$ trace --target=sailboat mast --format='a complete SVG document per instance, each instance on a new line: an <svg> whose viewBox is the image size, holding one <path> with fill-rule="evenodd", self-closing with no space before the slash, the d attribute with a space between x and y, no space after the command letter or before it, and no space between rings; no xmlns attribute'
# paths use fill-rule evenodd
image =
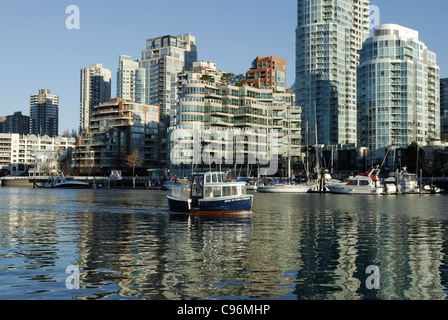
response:
<svg viewBox="0 0 448 320"><path fill-rule="evenodd" d="M316 168L318 175L319 173L320 166L319 161L319 153L318 142L317 123L317 112L316 101L314 101L314 118L315 140L316 159Z"/></svg>
<svg viewBox="0 0 448 320"><path fill-rule="evenodd" d="M291 181L291 159L290 150L291 144L290 140L291 128L291 113L290 113L287 108L288 129L288 179L290 183Z"/></svg>
<svg viewBox="0 0 448 320"><path fill-rule="evenodd" d="M307 120L306 125L306 170L307 182L309 182L309 155L308 151L309 141L309 124Z"/></svg>

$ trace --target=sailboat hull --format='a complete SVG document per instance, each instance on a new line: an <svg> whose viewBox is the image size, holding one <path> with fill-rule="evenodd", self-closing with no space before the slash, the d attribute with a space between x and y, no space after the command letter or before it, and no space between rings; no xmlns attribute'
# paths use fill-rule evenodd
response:
<svg viewBox="0 0 448 320"><path fill-rule="evenodd" d="M308 185L274 185L272 186L259 186L257 190L258 192L265 193L308 193L313 191L313 187Z"/></svg>

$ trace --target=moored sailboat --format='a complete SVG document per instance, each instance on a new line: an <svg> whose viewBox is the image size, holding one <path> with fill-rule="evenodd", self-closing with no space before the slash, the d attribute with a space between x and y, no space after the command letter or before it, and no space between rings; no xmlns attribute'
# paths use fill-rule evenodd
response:
<svg viewBox="0 0 448 320"><path fill-rule="evenodd" d="M301 183L303 184L279 184L264 186L259 186L257 190L258 192L265 193L307 193L315 191L317 187L317 185L312 185L305 183Z"/></svg>

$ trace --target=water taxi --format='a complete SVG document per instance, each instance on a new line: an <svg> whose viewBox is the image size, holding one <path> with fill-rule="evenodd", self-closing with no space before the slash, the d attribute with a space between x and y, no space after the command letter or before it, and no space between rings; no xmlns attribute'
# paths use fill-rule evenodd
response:
<svg viewBox="0 0 448 320"><path fill-rule="evenodd" d="M167 196L170 211L177 212L203 214L239 214L250 213L253 202L253 195L247 194L245 182L236 182L227 178L225 172L209 172L205 173L193 173L189 184L177 185L173 186L172 193Z"/></svg>

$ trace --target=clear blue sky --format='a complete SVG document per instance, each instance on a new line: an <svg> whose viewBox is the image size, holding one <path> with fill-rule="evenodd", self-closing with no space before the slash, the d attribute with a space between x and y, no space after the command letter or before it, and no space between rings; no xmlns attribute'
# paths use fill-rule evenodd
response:
<svg viewBox="0 0 448 320"><path fill-rule="evenodd" d="M60 97L60 134L66 129L70 130L79 128L80 92L80 69L97 62L112 70L112 97L116 96L116 75L119 54L131 55L133 59L138 59L145 46L146 39L167 34L175 35L189 33L197 37L198 59L216 62L220 70L236 73L246 73L253 59L259 55L271 55L286 59L288 64L287 82L288 88L295 82L295 54L296 0L227 0L223 1L209 0L130 0L126 1L110 0L23 0L11 1L1 0L0 19L0 115L8 115L18 110L29 116L29 95L37 93L39 89L49 89ZM419 31L421 40L436 54L442 77L448 77L448 45L445 36L448 30L448 21L446 17L448 2L441 0L371 0L371 4L379 6L381 23L396 23ZM77 5L80 10L80 30L70 30L66 29L66 8L70 5Z"/></svg>

